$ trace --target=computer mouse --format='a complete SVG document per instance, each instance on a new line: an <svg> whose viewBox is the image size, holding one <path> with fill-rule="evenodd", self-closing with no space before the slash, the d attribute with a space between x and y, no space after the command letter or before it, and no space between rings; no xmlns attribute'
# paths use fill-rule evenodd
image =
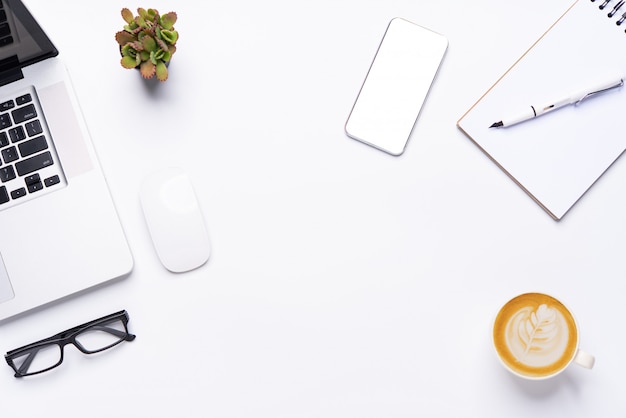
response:
<svg viewBox="0 0 626 418"><path fill-rule="evenodd" d="M146 223L157 254L162 264L171 272L180 273L192 270L201 266L208 260L211 252L211 247L205 221L189 176L183 169L172 167L154 172L145 178L140 188L140 199Z"/></svg>

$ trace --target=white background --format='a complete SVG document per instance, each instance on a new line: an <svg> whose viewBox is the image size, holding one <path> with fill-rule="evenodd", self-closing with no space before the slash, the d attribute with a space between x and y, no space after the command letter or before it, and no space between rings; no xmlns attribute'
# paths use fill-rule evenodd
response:
<svg viewBox="0 0 626 418"><path fill-rule="evenodd" d="M136 340L96 356L86 356L67 346L64 365L42 376L19 380L6 365L0 378L0 416L124 416L157 417L622 417L626 415L624 388L624 321L626 225L626 161L620 159L560 222L555 222L456 128L456 121L570 4L572 0L508 2L497 1L345 0L292 1L276 0L191 1L139 3L26 0L27 5L52 37L68 67L135 258L135 269L128 279L0 325L1 353L119 309L127 309ZM343 126L389 20L399 16L446 35L450 47L403 156L394 158L345 136ZM598 358L592 371L573 366L554 380L536 383L519 380L501 368L490 344L490 325L499 307L511 297L526 290L552 293L571 307L581 327L581 347ZM158 263L137 200L139 185L148 172L170 165L184 167L191 175L206 218L213 247L211 260L199 270L180 275L170 274ZM124 25L119 10L126 6L178 11L180 38L166 84L145 83L136 71L121 69L114 34Z"/></svg>

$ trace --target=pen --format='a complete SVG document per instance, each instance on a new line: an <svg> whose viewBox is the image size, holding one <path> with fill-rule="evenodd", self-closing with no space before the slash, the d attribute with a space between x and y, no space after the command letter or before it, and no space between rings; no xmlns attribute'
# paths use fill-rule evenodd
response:
<svg viewBox="0 0 626 418"><path fill-rule="evenodd" d="M574 92L556 101L551 102L543 106L536 106L532 105L523 113L510 118L504 119L494 123L489 128L507 127L542 115L562 107L570 104L578 105L584 100L609 90L620 87L624 85L624 77L620 76L609 80L581 91Z"/></svg>

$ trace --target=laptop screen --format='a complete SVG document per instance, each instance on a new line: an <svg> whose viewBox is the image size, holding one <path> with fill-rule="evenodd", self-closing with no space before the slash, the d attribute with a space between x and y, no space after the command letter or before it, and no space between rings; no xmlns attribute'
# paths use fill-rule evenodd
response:
<svg viewBox="0 0 626 418"><path fill-rule="evenodd" d="M21 68L49 57L55 56L59 53L37 22L20 0L0 0L0 78L4 78L2 73Z"/></svg>

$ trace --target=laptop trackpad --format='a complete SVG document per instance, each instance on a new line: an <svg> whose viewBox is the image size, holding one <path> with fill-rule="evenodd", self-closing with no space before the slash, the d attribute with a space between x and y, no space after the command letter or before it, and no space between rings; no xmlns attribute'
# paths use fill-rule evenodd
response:
<svg viewBox="0 0 626 418"><path fill-rule="evenodd" d="M1 255L0 256L0 304L11 299L15 296L6 270Z"/></svg>

